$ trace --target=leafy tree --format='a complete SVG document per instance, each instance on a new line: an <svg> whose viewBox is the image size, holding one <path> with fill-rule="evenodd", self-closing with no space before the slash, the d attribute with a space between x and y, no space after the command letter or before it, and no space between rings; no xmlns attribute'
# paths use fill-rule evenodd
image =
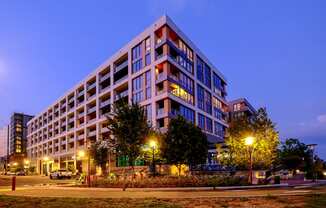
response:
<svg viewBox="0 0 326 208"><path fill-rule="evenodd" d="M180 176L181 168L181 164L187 164L191 167L193 165L203 163L206 161L207 156L208 144L206 134L202 133L201 129L197 127L193 124L185 120L181 115L176 118L172 119L169 124L167 134L166 132L165 144L162 148L163 154L167 161L167 163L176 165L178 169Z"/></svg>
<svg viewBox="0 0 326 208"><path fill-rule="evenodd" d="M132 104L130 105L121 99L114 104L113 112L107 117L108 127L111 133L116 140L117 155L122 156L127 156L129 162L134 172L134 165L135 161L139 156L141 152L141 147L144 143L146 137L151 129L147 121L144 109L137 104Z"/></svg>
<svg viewBox="0 0 326 208"><path fill-rule="evenodd" d="M255 138L254 144L252 145L253 151L253 164L255 168L271 168L273 163L276 159L277 155L277 148L279 144L279 137L274 124L268 116L266 108L259 108L256 114L251 118L244 116L234 120L230 124L227 133L225 142L228 147L229 151L222 156L221 161L224 165L233 166L239 168L247 168L249 159L249 154L248 147L245 145L244 140L246 137L251 136Z"/></svg>
<svg viewBox="0 0 326 208"><path fill-rule="evenodd" d="M108 153L109 145L107 141L100 140L92 144L90 150L91 157L93 158L96 165L101 167L102 171L102 174L106 175L106 166L108 158Z"/></svg>
<svg viewBox="0 0 326 208"><path fill-rule="evenodd" d="M311 159L311 152L308 147L308 146L303 143L302 143L297 139L290 138L285 141L282 145L280 151L280 162L283 168L291 170L294 174L296 169L298 169L303 171L307 169L307 167L311 165L310 163Z"/></svg>

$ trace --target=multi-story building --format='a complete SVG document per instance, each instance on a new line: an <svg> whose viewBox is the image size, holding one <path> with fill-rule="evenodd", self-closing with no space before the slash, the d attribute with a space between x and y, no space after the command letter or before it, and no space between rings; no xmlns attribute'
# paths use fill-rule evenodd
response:
<svg viewBox="0 0 326 208"><path fill-rule="evenodd" d="M9 149L9 153L10 161L13 162L20 162L27 156L26 152L27 144L27 123L34 117L32 116L21 113L13 113L10 119Z"/></svg>
<svg viewBox="0 0 326 208"><path fill-rule="evenodd" d="M253 117L256 113L256 109L244 98L240 98L229 102L228 104L229 120L230 122L235 119L237 119L244 116L248 117L249 119Z"/></svg>
<svg viewBox="0 0 326 208"><path fill-rule="evenodd" d="M0 157L6 157L8 154L9 149L8 148L8 141L9 131L9 127L7 126L5 126L0 128Z"/></svg>
<svg viewBox="0 0 326 208"><path fill-rule="evenodd" d="M105 115L110 112L112 103L119 99L125 99L130 102L136 102L145 108L149 120L153 127L161 131L165 131L171 118L181 115L191 122L195 123L208 135L208 139L211 144L223 141L225 128L227 128L227 122L226 81L224 77L217 69L172 21L169 17L163 16L120 50L78 84L69 90L54 103L32 119L28 124L29 131L28 138L28 156L35 162L38 172L43 172L52 168L64 168L73 163L79 169L77 152L83 149L90 143L107 136L108 132L105 123Z"/></svg>

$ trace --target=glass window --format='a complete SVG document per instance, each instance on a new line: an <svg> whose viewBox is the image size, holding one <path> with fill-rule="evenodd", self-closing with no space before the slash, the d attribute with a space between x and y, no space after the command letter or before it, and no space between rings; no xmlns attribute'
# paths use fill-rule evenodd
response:
<svg viewBox="0 0 326 208"><path fill-rule="evenodd" d="M205 116L201 114L198 113L198 125L203 131L205 128Z"/></svg>
<svg viewBox="0 0 326 208"><path fill-rule="evenodd" d="M206 129L205 127L206 131L207 131L211 133L213 132L213 128L212 119L211 119L207 117L206 118Z"/></svg>
<svg viewBox="0 0 326 208"><path fill-rule="evenodd" d="M141 43L139 44L132 49L132 69L133 73L137 72L138 71L142 68L142 45Z"/></svg>
<svg viewBox="0 0 326 208"><path fill-rule="evenodd" d="M222 137L226 136L225 135L225 127L219 123L215 121L214 124L214 133L219 136Z"/></svg>
<svg viewBox="0 0 326 208"><path fill-rule="evenodd" d="M202 109L203 111L204 109L204 88L199 85L197 85L197 102L198 108Z"/></svg>

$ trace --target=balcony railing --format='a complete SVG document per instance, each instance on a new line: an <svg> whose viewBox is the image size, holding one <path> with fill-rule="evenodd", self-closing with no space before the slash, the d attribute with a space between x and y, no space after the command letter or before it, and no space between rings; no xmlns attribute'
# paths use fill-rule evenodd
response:
<svg viewBox="0 0 326 208"><path fill-rule="evenodd" d="M110 73L109 72L100 78L100 82L101 82L109 78L110 77Z"/></svg>
<svg viewBox="0 0 326 208"><path fill-rule="evenodd" d="M84 95L84 90L79 92L78 92L77 96L80 97Z"/></svg>
<svg viewBox="0 0 326 208"><path fill-rule="evenodd" d="M117 100L124 97L128 96L128 90L126 90L120 93L115 96L115 100Z"/></svg>
<svg viewBox="0 0 326 208"><path fill-rule="evenodd" d="M110 97L109 99L104 101L100 103L100 106L101 108L109 105L111 102Z"/></svg>
<svg viewBox="0 0 326 208"><path fill-rule="evenodd" d="M93 107L88 109L87 112L88 114L92 113L96 111L96 106Z"/></svg>
<svg viewBox="0 0 326 208"><path fill-rule="evenodd" d="M128 60L127 60L123 62L119 65L115 67L115 72L117 72L124 68L128 66Z"/></svg>
<svg viewBox="0 0 326 208"><path fill-rule="evenodd" d="M96 82L93 83L87 86L87 90L90 90L96 87Z"/></svg>
<svg viewBox="0 0 326 208"><path fill-rule="evenodd" d="M92 130L94 131L90 131L88 134L89 137L92 137L96 135L96 130Z"/></svg>

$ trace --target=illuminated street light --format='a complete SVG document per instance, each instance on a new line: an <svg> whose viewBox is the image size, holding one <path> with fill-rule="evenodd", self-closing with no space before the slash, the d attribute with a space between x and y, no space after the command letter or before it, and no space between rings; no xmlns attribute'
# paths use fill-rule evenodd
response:
<svg viewBox="0 0 326 208"><path fill-rule="evenodd" d="M14 162L13 165L16 166L19 164L16 162Z"/></svg>
<svg viewBox="0 0 326 208"><path fill-rule="evenodd" d="M250 136L248 137L246 137L245 140L245 144L246 146L250 146L253 145L253 144L255 140L255 138Z"/></svg>
<svg viewBox="0 0 326 208"><path fill-rule="evenodd" d="M253 174L252 175L253 170L252 172L253 160L253 154L252 156L253 150L253 145L255 141L255 138L251 136L249 136L244 139L245 140L245 144L248 148L249 154L249 176L248 178L249 184L252 184Z"/></svg>
<svg viewBox="0 0 326 208"><path fill-rule="evenodd" d="M30 163L30 161L28 160L24 160L25 165L31 164Z"/></svg>
<svg viewBox="0 0 326 208"><path fill-rule="evenodd" d="M85 151L81 150L78 152L78 157L82 158L85 157Z"/></svg>
<svg viewBox="0 0 326 208"><path fill-rule="evenodd" d="M155 159L155 149L157 148L157 144L155 140L150 140L149 143L149 145L152 149L152 166L153 176L157 175L156 174Z"/></svg>
<svg viewBox="0 0 326 208"><path fill-rule="evenodd" d="M49 161L49 159L46 155L43 159L45 161Z"/></svg>

